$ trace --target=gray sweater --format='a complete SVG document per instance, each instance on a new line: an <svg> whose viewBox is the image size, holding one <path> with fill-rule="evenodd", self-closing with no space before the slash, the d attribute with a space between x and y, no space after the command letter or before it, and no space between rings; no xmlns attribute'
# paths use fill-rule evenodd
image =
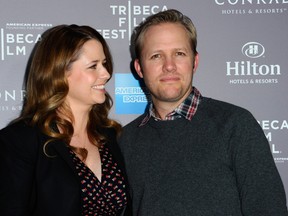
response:
<svg viewBox="0 0 288 216"><path fill-rule="evenodd" d="M138 127L144 116L141 116L126 126L120 139L120 146L125 161L132 201L133 215L138 216L266 216L287 216L286 198L283 185L273 159L268 142L261 128L253 116L245 109L226 103L203 97L195 115L190 122L183 118L171 121L156 121L152 118L143 127Z"/></svg>

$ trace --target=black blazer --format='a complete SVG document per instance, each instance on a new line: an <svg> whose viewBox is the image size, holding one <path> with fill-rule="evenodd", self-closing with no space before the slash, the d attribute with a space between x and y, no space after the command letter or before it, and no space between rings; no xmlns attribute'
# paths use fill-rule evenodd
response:
<svg viewBox="0 0 288 216"><path fill-rule="evenodd" d="M48 138L47 136L40 132L38 128L29 126L21 121L4 128L0 132L0 216L81 216L80 183L73 162L69 153L68 149L63 142L55 141L48 144L46 150L50 157L44 154L43 147ZM108 129L104 132L109 134L110 140L107 145L111 151L114 158L123 171L124 166L121 154L116 141L116 134L112 129ZM124 211L119 215L125 215Z"/></svg>

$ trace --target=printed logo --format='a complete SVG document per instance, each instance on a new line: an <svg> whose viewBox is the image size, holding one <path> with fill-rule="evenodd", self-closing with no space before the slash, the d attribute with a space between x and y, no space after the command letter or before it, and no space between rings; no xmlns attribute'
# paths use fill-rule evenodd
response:
<svg viewBox="0 0 288 216"><path fill-rule="evenodd" d="M221 6L222 5L228 4L231 5L253 5L253 4L257 5L261 5L282 4L287 4L288 2L288 0L281 0L277 1L267 0L235 0L215 0L215 2L216 4Z"/></svg>
<svg viewBox="0 0 288 216"><path fill-rule="evenodd" d="M139 81L135 79L133 75L130 73L116 73L115 76L115 98L116 114L143 114L147 106L148 102L146 95L148 94L148 93L145 87L140 85Z"/></svg>
<svg viewBox="0 0 288 216"><path fill-rule="evenodd" d="M226 61L226 76L231 78L229 81L230 84L278 84L278 78L281 74L281 66L278 64L267 64L267 60L266 62L261 61L260 57L264 58L264 55L266 51L264 46L258 42L247 42L242 46L241 51L244 56L250 58L247 60L242 59L234 61Z"/></svg>
<svg viewBox="0 0 288 216"><path fill-rule="evenodd" d="M11 89L10 90L6 89L0 89L0 112L9 111L9 112L14 111L21 111L22 109L22 104L26 93L25 90L21 90Z"/></svg>
<svg viewBox="0 0 288 216"><path fill-rule="evenodd" d="M271 120L265 119L257 122L259 123L259 124L263 130L269 143L270 143L271 151L273 153L275 162L278 163L283 163L288 161L288 157L284 155L286 154L285 150L280 147L286 145L281 145L281 143L277 143L277 139L279 142L279 137L276 137L281 135L282 135L286 136L288 129L288 123L287 119L275 119ZM285 138L282 139L285 140ZM274 139L275 136L276 138Z"/></svg>
<svg viewBox="0 0 288 216"><path fill-rule="evenodd" d="M102 35L106 39L114 39L112 40L126 39L130 40L134 28L148 16L168 9L166 5L139 5L132 1L127 1L127 3L118 5L110 5L111 19L115 17L115 21L109 28L101 29L97 29Z"/></svg>
<svg viewBox="0 0 288 216"><path fill-rule="evenodd" d="M256 14L254 15L265 14L270 15L287 13L288 0L279 0L275 1L271 0L214 0L214 2L220 9L221 7L221 14L224 15L242 15L242 16L247 15Z"/></svg>
<svg viewBox="0 0 288 216"><path fill-rule="evenodd" d="M242 54L250 58L258 58L264 55L265 51L265 49L263 45L257 42L249 42L245 44L242 48Z"/></svg>
<svg viewBox="0 0 288 216"><path fill-rule="evenodd" d="M27 23L6 23L5 28L0 28L0 59L3 61L9 58L20 56L25 56L29 54L35 44L40 40L42 32L46 29L52 27L52 24L47 24Z"/></svg>

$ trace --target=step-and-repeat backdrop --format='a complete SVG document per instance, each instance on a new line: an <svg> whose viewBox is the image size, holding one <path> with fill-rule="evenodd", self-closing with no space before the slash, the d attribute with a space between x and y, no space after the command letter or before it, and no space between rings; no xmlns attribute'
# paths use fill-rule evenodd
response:
<svg viewBox="0 0 288 216"><path fill-rule="evenodd" d="M134 28L147 16L169 8L174 8L181 11L192 19L198 30L200 64L194 79L194 84L204 96L211 97L229 102L246 108L252 112L263 129L270 144L272 153L288 194L288 70L288 0L172 0L87 0L83 1L69 0L52 0L48 1L40 0L0 0L0 128L4 127L7 123L18 115L22 108L22 104L25 93L23 89L23 80L28 59L32 49L41 36L42 32L51 27L60 24L68 24L89 25L97 29L104 37L110 46L114 59L115 73L107 88L114 100L114 105L110 116L125 125L142 113L147 103L144 93L131 73L131 59L129 50L130 38Z"/></svg>

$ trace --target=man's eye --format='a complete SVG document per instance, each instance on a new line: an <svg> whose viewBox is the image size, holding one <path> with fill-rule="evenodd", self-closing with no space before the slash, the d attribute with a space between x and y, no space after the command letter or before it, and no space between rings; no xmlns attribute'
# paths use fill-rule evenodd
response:
<svg viewBox="0 0 288 216"><path fill-rule="evenodd" d="M176 56L184 56L187 55L183 52L176 52Z"/></svg>
<svg viewBox="0 0 288 216"><path fill-rule="evenodd" d="M156 59L161 57L160 54L156 54L152 56L151 59Z"/></svg>

